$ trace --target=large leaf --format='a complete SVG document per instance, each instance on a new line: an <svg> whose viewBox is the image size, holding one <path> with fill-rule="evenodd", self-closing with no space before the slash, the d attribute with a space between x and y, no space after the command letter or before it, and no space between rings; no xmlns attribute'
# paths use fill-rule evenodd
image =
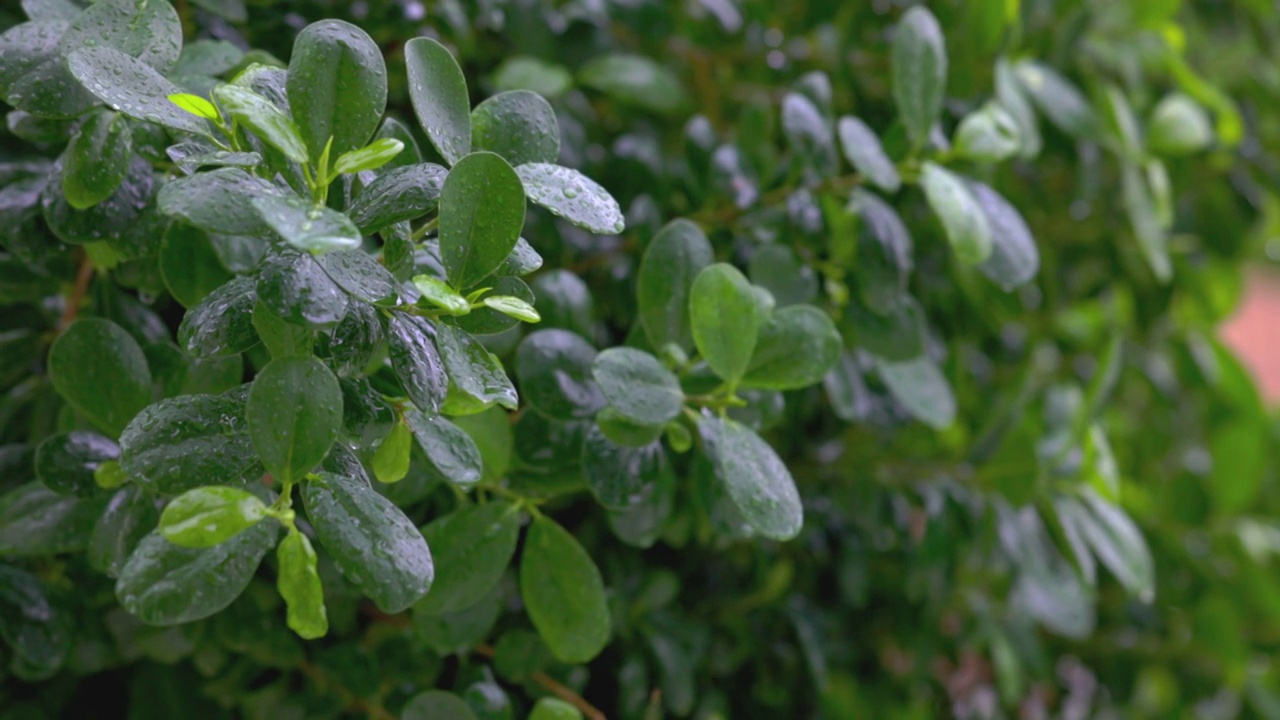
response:
<svg viewBox="0 0 1280 720"><path fill-rule="evenodd" d="M368 595L383 612L399 613L416 602L430 589L434 574L433 560L427 544L414 524L388 499L374 491L365 480L325 472L304 484L302 494L308 515L324 548L331 554L346 578Z"/></svg>
<svg viewBox="0 0 1280 720"><path fill-rule="evenodd" d="M686 220L675 220L667 225L653 238L642 259L637 278L637 295L640 321L652 345L659 350L670 343L687 350L693 347L688 298L694 279L700 271L715 260L709 241L698 226Z"/></svg>
<svg viewBox="0 0 1280 720"><path fill-rule="evenodd" d="M441 258L451 284L460 289L471 286L494 272L504 261L515 246L524 224L526 205L521 179L506 161L496 154L481 152L471 154L457 162L446 178L441 192L439 233Z"/></svg>
<svg viewBox="0 0 1280 720"><path fill-rule="evenodd" d="M157 197L158 207L162 213L177 217L196 227L211 233L251 236L269 234L270 227L253 207L253 199L281 194L279 190L269 183L239 168L225 167L168 182L161 189Z"/></svg>
<svg viewBox="0 0 1280 720"><path fill-rule="evenodd" d="M405 420L435 473L450 482L460 486L468 486L480 480L483 472L483 462L477 444L466 432L443 417L428 417L419 410L408 408L404 412Z"/></svg>
<svg viewBox="0 0 1280 720"><path fill-rule="evenodd" d="M256 469L260 469L244 417L245 408L242 392L234 391L223 395L186 395L161 401L146 408L130 423L121 436L121 466L139 484L161 493L174 494L203 485L235 483Z"/></svg>
<svg viewBox="0 0 1280 720"><path fill-rule="evenodd" d="M699 419L699 430L713 460L715 473L745 521L761 535L779 540L787 540L797 536L803 525L803 509L795 482L786 466L770 446L753 431L733 420L706 416Z"/></svg>
<svg viewBox="0 0 1280 720"><path fill-rule="evenodd" d="M348 210L349 217L363 232L373 232L403 221L419 218L435 210L438 205L445 178L449 171L444 167L431 163L423 163L394 168L383 173L356 196Z"/></svg>
<svg viewBox="0 0 1280 720"><path fill-rule="evenodd" d="M690 314L692 335L698 350L712 370L723 379L735 385L748 370L760 329L767 320L767 316L748 280L733 266L723 263L717 263L704 268L696 277L690 290Z"/></svg>
<svg viewBox="0 0 1280 720"><path fill-rule="evenodd" d="M339 285L334 282L315 257L309 253L290 250L270 256L263 264L257 286L257 294L263 304L282 319L296 325L332 326L341 321L347 311L348 297Z"/></svg>
<svg viewBox="0 0 1280 720"><path fill-rule="evenodd" d="M429 593L413 607L415 612L438 615L462 611L480 602L500 581L514 554L520 525L520 513L514 505L503 500L462 508L423 527L422 532L429 546L435 548L434 555L437 579Z"/></svg>
<svg viewBox="0 0 1280 720"><path fill-rule="evenodd" d="M283 194L276 196L266 196L253 199L252 204L262 220L290 245L302 251L317 255L330 252L358 248L361 242L361 233L345 214L325 207L318 207L297 195Z"/></svg>
<svg viewBox="0 0 1280 720"><path fill-rule="evenodd" d="M211 616L230 605L247 587L262 559L274 543L278 527L273 523L261 523L226 542L210 548L194 549L175 545L156 532L145 537L123 567L116 585L116 594L122 606L146 623L154 625L172 625L190 622Z"/></svg>
<svg viewBox="0 0 1280 720"><path fill-rule="evenodd" d="M611 633L611 622L600 572L590 556L572 535L550 518L538 515L530 525L523 548L519 571L521 594L531 621L553 654L561 661L575 664L589 662L606 646Z"/></svg>
<svg viewBox="0 0 1280 720"><path fill-rule="evenodd" d="M288 71L286 86L290 109L313 160L317 162L331 141L330 156L335 158L346 152L362 148L373 135L384 113L387 98L386 69L381 50L368 34L352 24L338 20L324 20L307 26L295 38Z"/></svg>
<svg viewBox="0 0 1280 720"><path fill-rule="evenodd" d="M470 104L465 77L451 53L435 39L416 37L407 42L404 49L408 75L410 98L419 121L431 143L451 166L471 151L472 135Z"/></svg>
<svg viewBox="0 0 1280 720"><path fill-rule="evenodd" d="M207 135L211 132L207 121L182 109L169 100L169 96L180 93L180 89L146 64L124 53L110 47L83 47L70 53L66 62L70 72L83 87L111 108L135 119L157 124L179 131L196 134Z"/></svg>
<svg viewBox="0 0 1280 720"><path fill-rule="evenodd" d="M112 438L118 436L129 421L151 402L151 375L145 356L136 341L121 327L105 319L88 318L75 321L54 343L50 350L48 363L50 379L60 395Z"/></svg>
<svg viewBox="0 0 1280 720"><path fill-rule="evenodd" d="M255 378L246 402L245 413L250 437L259 457L278 481L287 483L299 480L323 460L336 440L342 424L342 395L336 377L324 364L314 357L286 357L271 361Z"/></svg>
<svg viewBox="0 0 1280 720"><path fill-rule="evenodd" d="M103 504L101 500L82 499L58 494L38 482L30 482L13 488L0 497L0 557L35 557L80 551L86 547L95 521L102 510Z"/></svg>
<svg viewBox="0 0 1280 720"><path fill-rule="evenodd" d="M838 360L841 348L841 337L827 313L811 305L795 305L777 310L760 329L758 339L747 371L742 381L743 386L779 390L799 389L819 382Z"/></svg>
<svg viewBox="0 0 1280 720"><path fill-rule="evenodd" d="M560 145L560 131L554 110L542 96L526 90L516 90L500 93L479 104L471 113L474 146L476 150L487 150L500 155L514 166L530 163L555 163L559 157Z"/></svg>
<svg viewBox="0 0 1280 720"><path fill-rule="evenodd" d="M904 14L895 31L892 52L892 82L893 96L908 136L916 148L926 145L932 127L940 114L945 95L948 63L944 37L936 18L925 6L914 6Z"/></svg>
<svg viewBox="0 0 1280 720"><path fill-rule="evenodd" d="M64 152L61 178L63 191L69 205L77 209L88 208L110 197L126 176L133 152L131 129L124 117L108 111L100 111L92 115L81 125Z"/></svg>
<svg viewBox="0 0 1280 720"><path fill-rule="evenodd" d="M633 348L619 347L604 350L593 360L592 373L609 404L623 416L641 424L661 425L675 418L683 407L684 395L677 377L650 354Z"/></svg>
<svg viewBox="0 0 1280 720"><path fill-rule="evenodd" d="M429 414L437 412L448 390L448 380L434 339L435 331L432 325L422 318L395 313L386 322L386 332L392 369L400 381L409 399L420 409Z"/></svg>
<svg viewBox="0 0 1280 720"><path fill-rule="evenodd" d="M530 163L517 166L516 171L530 200L575 225L594 233L606 235L620 234L625 228L625 221L620 207L615 199L600 185L576 170L549 163Z"/></svg>

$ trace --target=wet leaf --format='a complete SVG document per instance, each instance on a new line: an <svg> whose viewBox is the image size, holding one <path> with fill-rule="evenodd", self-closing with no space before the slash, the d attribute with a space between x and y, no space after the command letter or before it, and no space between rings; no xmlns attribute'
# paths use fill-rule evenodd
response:
<svg viewBox="0 0 1280 720"><path fill-rule="evenodd" d="M474 149L493 152L501 156L514 166L530 163L553 163L558 160L560 151L560 131L554 110L542 96L526 90L515 90L496 94L475 107L471 114Z"/></svg>
<svg viewBox="0 0 1280 720"><path fill-rule="evenodd" d="M453 56L443 45L431 38L418 37L406 42L404 51L408 74L410 98L418 119L428 138L440 154L452 166L471 151L472 135L470 104L465 77Z"/></svg>
<svg viewBox="0 0 1280 720"><path fill-rule="evenodd" d="M440 199L440 254L450 282L458 290L471 286L493 273L505 260L515 246L524 224L525 214L524 188L521 179L506 161L492 153L482 152L472 154L458 161L445 180Z"/></svg>
<svg viewBox="0 0 1280 720"><path fill-rule="evenodd" d="M363 29L339 20L325 20L308 25L296 36L290 58L286 87L290 108L313 161L317 161L332 139L330 151L333 157L364 147L376 130L384 112L387 98L386 69L381 50Z"/></svg>
<svg viewBox="0 0 1280 720"><path fill-rule="evenodd" d="M429 546L436 548L434 555L437 579L431 591L414 606L414 613L441 615L468 609L482 601L499 583L514 554L520 526L520 512L510 503L503 500L465 507L431 522L421 530Z"/></svg>
<svg viewBox="0 0 1280 720"><path fill-rule="evenodd" d="M716 475L746 522L761 535L779 540L789 540L799 533L803 525L803 509L798 491L790 472L771 447L753 431L733 420L705 416L699 419L699 430L713 460Z"/></svg>
<svg viewBox="0 0 1280 720"><path fill-rule="evenodd" d="M516 349L515 370L524 399L538 411L552 418L567 420L589 418L604 406L605 399L592 375L592 366L597 354L596 350L579 335L560 329L548 329L530 333Z"/></svg>
<svg viewBox="0 0 1280 720"><path fill-rule="evenodd" d="M151 401L151 376L145 356L136 341L118 325L99 317L76 320L53 344L49 353L49 378L60 395L110 437L118 437L127 423Z"/></svg>
<svg viewBox="0 0 1280 720"><path fill-rule="evenodd" d="M121 464L125 471L140 484L162 494L175 494L203 485L232 484L260 469L244 417L244 399L238 390L222 395L187 395L163 400L148 407L133 420L121 435Z"/></svg>
<svg viewBox="0 0 1280 720"><path fill-rule="evenodd" d="M531 522L524 544L519 569L521 594L532 623L557 659L567 663L578 664L590 661L605 647L611 634L611 623L606 601L603 582L595 563L574 537L558 524L545 516L538 516Z"/></svg>
<svg viewBox="0 0 1280 720"><path fill-rule="evenodd" d="M325 636L328 631L328 622L320 577L317 571L317 556L308 538L296 530L287 534L277 547L277 588L287 607L287 625L304 639L313 639Z"/></svg>
<svg viewBox="0 0 1280 720"><path fill-rule="evenodd" d="M336 440L342 423L342 396L336 378L326 366L315 358L287 357L274 360L260 371L251 387L245 407L245 416L252 443L263 463L278 481L286 483L298 481L322 461Z"/></svg>
<svg viewBox="0 0 1280 720"><path fill-rule="evenodd" d="M748 369L760 329L769 318L759 303L751 285L742 273L732 266L724 263L717 263L708 266L698 273L689 291L690 314L692 335L699 352L715 373L731 384L736 384Z"/></svg>
<svg viewBox="0 0 1280 720"><path fill-rule="evenodd" d="M518 166L516 171L530 200L573 224L596 234L611 235L620 234L625 228L624 218L617 202L602 186L574 169L548 163L529 163Z"/></svg>
<svg viewBox="0 0 1280 720"><path fill-rule="evenodd" d="M598 354L593 362L592 373L609 405L623 416L643 425L662 425L678 416L683 406L684 396L677 377L650 354L633 348L620 347L608 349Z"/></svg>
<svg viewBox="0 0 1280 720"><path fill-rule="evenodd" d="M183 493L168 504L161 515L157 530L166 540L182 547L205 548L220 544L261 522L266 516L266 507L260 499L247 491L229 487L201 487Z"/></svg>

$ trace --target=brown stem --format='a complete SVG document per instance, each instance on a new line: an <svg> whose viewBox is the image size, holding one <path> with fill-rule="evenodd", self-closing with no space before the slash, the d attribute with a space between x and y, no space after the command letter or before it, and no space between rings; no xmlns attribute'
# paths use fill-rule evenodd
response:
<svg viewBox="0 0 1280 720"><path fill-rule="evenodd" d="M534 672L528 677L552 694L577 708L589 720L607 720L607 716L600 710L569 688L542 672ZM486 658L493 658L495 650L491 645L482 644L474 648L475 653Z"/></svg>
<svg viewBox="0 0 1280 720"><path fill-rule="evenodd" d="M93 266L87 254L81 253L76 279L59 321L59 332L65 331L76 318L79 312L81 303L94 274Z"/></svg>

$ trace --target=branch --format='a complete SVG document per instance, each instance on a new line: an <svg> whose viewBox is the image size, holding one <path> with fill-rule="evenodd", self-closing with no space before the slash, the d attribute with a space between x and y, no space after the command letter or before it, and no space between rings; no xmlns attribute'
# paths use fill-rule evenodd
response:
<svg viewBox="0 0 1280 720"><path fill-rule="evenodd" d="M571 689L542 672L537 671L530 674L529 678L540 685L550 693L574 706L589 720L607 720L607 716L601 711ZM486 658L492 658L494 654L494 648L486 644L482 644L475 647L474 652Z"/></svg>
<svg viewBox="0 0 1280 720"><path fill-rule="evenodd" d="M93 266L87 254L82 252L76 278L59 321L58 332L64 332L76 318L79 312L81 303L94 274Z"/></svg>

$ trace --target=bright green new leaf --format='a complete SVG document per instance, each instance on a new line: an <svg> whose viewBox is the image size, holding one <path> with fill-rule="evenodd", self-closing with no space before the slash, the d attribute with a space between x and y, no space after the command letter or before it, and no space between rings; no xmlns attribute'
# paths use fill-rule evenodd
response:
<svg viewBox="0 0 1280 720"><path fill-rule="evenodd" d="M293 120L266 98L250 89L233 84L221 84L214 88L213 96L226 113L239 123L251 130L264 141L295 162L305 163L308 158L308 152L298 127Z"/></svg>
<svg viewBox="0 0 1280 720"><path fill-rule="evenodd" d="M380 482L388 484L398 482L406 476L409 470L412 435L406 424L398 421L379 443L375 450L371 465L376 479Z"/></svg>
<svg viewBox="0 0 1280 720"><path fill-rule="evenodd" d="M678 416L684 403L684 395L677 377L659 362L653 355L633 348L618 347L607 349L596 356L592 366L592 373L609 405L624 417L643 425L663 425Z"/></svg>
<svg viewBox="0 0 1280 720"><path fill-rule="evenodd" d="M694 279L689 294L690 315L692 335L698 351L716 374L731 384L737 384L746 372L756 345L760 328L767 322L768 316L758 300L752 286L739 270L725 263L718 263L705 267Z"/></svg>
<svg viewBox="0 0 1280 720"><path fill-rule="evenodd" d="M993 248L992 232L986 214L962 177L931 162L924 162L920 181L929 204L941 222L949 242L957 259L968 265L979 265L991 256Z"/></svg>
<svg viewBox="0 0 1280 720"><path fill-rule="evenodd" d="M193 115L219 123L221 122L221 115L216 106L208 100L200 96L187 93L176 93L167 97L171 102L183 110Z"/></svg>
<svg viewBox="0 0 1280 720"><path fill-rule="evenodd" d="M704 415L699 421L699 430L713 460L716 475L746 522L763 536L779 540L787 540L797 536L803 525L803 509L798 491L790 471L770 446L753 431L733 420Z"/></svg>
<svg viewBox="0 0 1280 720"><path fill-rule="evenodd" d="M449 164L455 164L472 150L472 131L469 99L465 77L451 53L435 39L417 36L407 42L404 49L409 83L409 94L418 120L432 144Z"/></svg>
<svg viewBox="0 0 1280 720"><path fill-rule="evenodd" d="M425 301L428 305L441 308L453 315L464 315L470 312L471 308L468 300L446 283L429 275L417 275L411 280L422 294L420 302Z"/></svg>
<svg viewBox="0 0 1280 720"><path fill-rule="evenodd" d="M582 720L583 714L578 708L561 699L552 697L543 697L537 701L527 720Z"/></svg>
<svg viewBox="0 0 1280 720"><path fill-rule="evenodd" d="M382 138L374 141L363 148L345 153L337 158L333 168L333 172L339 174L355 173L363 171L377 169L385 165L397 156L405 147L402 141L390 138Z"/></svg>
<svg viewBox="0 0 1280 720"><path fill-rule="evenodd" d="M277 481L284 483L296 482L313 469L325 458L337 437L342 423L342 395L334 374L315 357L287 357L274 360L260 371L249 392L245 407L248 431L258 455Z"/></svg>
<svg viewBox="0 0 1280 720"><path fill-rule="evenodd" d="M313 639L325 636L328 631L328 621L321 582L317 569L317 556L308 538L298 530L293 530L277 545L277 590L286 603L288 626L304 639Z"/></svg>
<svg viewBox="0 0 1280 720"><path fill-rule="evenodd" d="M54 342L49 352L48 369L53 386L64 399L111 437L117 437L133 417L152 401L151 374L140 346L123 328L108 320L97 318L84 318L76 321Z"/></svg>
<svg viewBox="0 0 1280 720"><path fill-rule="evenodd" d="M529 528L523 548L519 571L521 594L530 620L557 659L570 664L586 663L598 655L607 643L611 634L611 622L600 572L590 556L572 535L547 516L536 516Z"/></svg>
<svg viewBox="0 0 1280 720"><path fill-rule="evenodd" d="M381 50L364 30L341 20L324 20L307 26L295 38L287 75L286 88L290 109L313 161L317 161L331 142L330 152L339 156L366 146L382 119L387 100L386 69Z"/></svg>
<svg viewBox="0 0 1280 720"><path fill-rule="evenodd" d="M525 188L517 174L505 160L493 153L477 152L460 159L446 177L440 196L440 255L451 285L460 290L471 286L493 273L504 261L515 246L524 224L526 207Z"/></svg>
<svg viewBox="0 0 1280 720"><path fill-rule="evenodd" d="M165 539L179 546L191 548L208 548L224 542L257 524L265 518L267 508L259 498L247 491L235 488L210 486L193 489L179 496L168 504L161 515L158 531Z"/></svg>
<svg viewBox="0 0 1280 720"><path fill-rule="evenodd" d="M515 171L518 175L530 200L573 224L596 234L613 235L622 233L625 228L625 221L620 207L615 199L600 185L576 170L549 163L529 163L518 166Z"/></svg>
<svg viewBox="0 0 1280 720"><path fill-rule="evenodd" d="M477 105L471 114L474 149L495 152L514 166L530 163L555 163L560 155L560 131L554 110L542 96L526 90L516 90L500 93Z"/></svg>
<svg viewBox="0 0 1280 720"><path fill-rule="evenodd" d="M892 84L893 96L902 121L913 146L920 149L927 143L932 127L940 115L946 90L948 62L944 36L936 18L924 5L917 5L905 13L895 30L892 51Z"/></svg>
<svg viewBox="0 0 1280 720"><path fill-rule="evenodd" d="M434 555L437 579L429 593L415 605L413 612L440 615L462 611L476 605L499 583L515 552L521 515L510 502L495 501L483 504L465 507L432 522L423 528L422 532L429 546L436 548Z"/></svg>
<svg viewBox="0 0 1280 720"><path fill-rule="evenodd" d="M542 319L539 313L532 305L518 297L492 295L485 297L482 301L485 306L526 323L538 323Z"/></svg>
<svg viewBox="0 0 1280 720"><path fill-rule="evenodd" d="M92 115L81 125L64 152L61 178L63 191L68 204L77 209L84 209L102 202L114 193L127 174L133 152L132 131L126 118L110 111L100 111Z"/></svg>

